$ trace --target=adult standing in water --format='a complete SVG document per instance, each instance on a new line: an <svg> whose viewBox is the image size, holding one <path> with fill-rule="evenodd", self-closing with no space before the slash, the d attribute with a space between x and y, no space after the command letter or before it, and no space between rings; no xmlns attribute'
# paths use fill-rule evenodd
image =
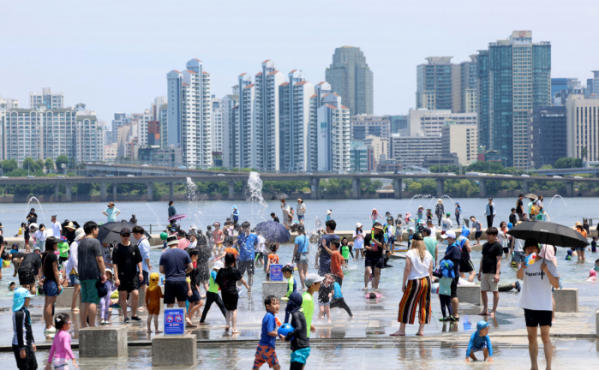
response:
<svg viewBox="0 0 599 370"><path fill-rule="evenodd" d="M174 201L172 200L170 200L168 204L169 204L168 211L168 220L169 220L174 216L178 213L177 212L176 209L174 205Z"/></svg>
<svg viewBox="0 0 599 370"><path fill-rule="evenodd" d="M323 276L327 274L331 273L331 258L330 254L326 252L322 246L322 240L326 240L326 246L330 249L330 244L332 240L339 240L339 236L335 235L336 223L334 220L329 220L325 222L326 228L326 233L322 237L319 243L318 252L317 250L316 260L319 264L317 266L319 275ZM381 229L382 232L382 226Z"/></svg>
<svg viewBox="0 0 599 370"><path fill-rule="evenodd" d="M516 213L518 216L519 220L523 220L524 214L525 214L524 209L523 202L524 196L523 194L519 194L516 207Z"/></svg>
<svg viewBox="0 0 599 370"><path fill-rule="evenodd" d="M298 198L297 203L298 201L297 212L298 220L301 226L302 225L303 227L304 223L304 219L306 210L306 208L305 204L302 198Z"/></svg>
<svg viewBox="0 0 599 370"><path fill-rule="evenodd" d="M433 265L433 256L428 252L421 233L417 233L413 236L411 249L406 254L406 262L403 277L402 289L403 295L399 307L398 321L400 322L400 329L390 336L405 336L405 327L408 322L411 326L414 322L418 305L419 327L416 335L422 336L425 323L430 323L431 317L431 284L433 277L432 273Z"/></svg>
<svg viewBox="0 0 599 370"><path fill-rule="evenodd" d="M462 253L456 239L455 231L451 230L440 236L442 239L446 240L447 249L443 258L445 260L450 260L453 262L453 266L455 277L451 284L451 300L452 308L455 320L459 321L458 309L459 301L457 295L457 289L459 278L459 270L461 255Z"/></svg>
<svg viewBox="0 0 599 370"><path fill-rule="evenodd" d="M114 202L109 202L108 207L103 213L107 218L107 222L116 222L116 217L122 212L116 208Z"/></svg>
<svg viewBox="0 0 599 370"><path fill-rule="evenodd" d="M97 224L92 221L87 221L84 226L85 237L79 242L78 249L78 270L81 287L80 328L84 328L88 326L95 327L95 322L97 314L96 308L100 301L96 285L97 281L106 282L105 268L101 243L96 239L98 235L99 231Z"/></svg>
<svg viewBox="0 0 599 370"><path fill-rule="evenodd" d="M298 235L295 239L295 246L293 255L294 257L294 261L296 264L300 278L303 291L305 289L305 285L304 281L307 274L308 269L309 255L309 239L306 235L304 226L298 226Z"/></svg>
<svg viewBox="0 0 599 370"><path fill-rule="evenodd" d="M440 228L442 220L444 214L445 214L443 202L441 199L438 199L437 204L435 208L435 213L438 219L438 225Z"/></svg>
<svg viewBox="0 0 599 370"><path fill-rule="evenodd" d="M58 264L58 256L56 253L59 239L54 237L48 237L46 240L45 247L46 251L42 258L43 284L45 299L43 313L45 324L45 330L44 334L47 336L56 333L56 330L53 326L53 308L57 297L63 289L60 283Z"/></svg>
<svg viewBox="0 0 599 370"><path fill-rule="evenodd" d="M374 276L372 279L372 288L378 291L381 270L384 266L383 252L385 244L383 227L380 223L376 222L373 226L371 233L367 234L364 241L365 255L365 266L364 283L365 285L364 290L368 290L368 284L373 274Z"/></svg>
<svg viewBox="0 0 599 370"><path fill-rule="evenodd" d="M487 219L488 228L494 227L493 226L493 221L496 214L496 208L494 203L493 202L493 198L489 198L488 200L488 204L486 205L485 214L485 215Z"/></svg>
<svg viewBox="0 0 599 370"><path fill-rule="evenodd" d="M357 222L359 223L356 223L356 229L353 234L354 245L354 249L356 253L356 258L358 259L362 257L363 257L364 243L364 238L365 236L363 231L363 227L362 223Z"/></svg>
<svg viewBox="0 0 599 370"><path fill-rule="evenodd" d="M483 308L480 314L478 315L494 317L497 309L499 299L498 284L500 280L501 262L503 251L502 245L497 240L498 230L493 227L486 229L487 239L488 241L482 246L482 256L478 275L478 279L481 283L481 292ZM490 313L487 312L488 304L487 292L491 291L493 295L493 307Z"/></svg>

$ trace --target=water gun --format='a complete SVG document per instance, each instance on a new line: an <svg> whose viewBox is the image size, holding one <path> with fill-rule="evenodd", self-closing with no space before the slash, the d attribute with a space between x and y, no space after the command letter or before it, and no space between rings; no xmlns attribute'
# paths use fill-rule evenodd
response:
<svg viewBox="0 0 599 370"><path fill-rule="evenodd" d="M537 254L536 253L532 253L525 258L525 262L527 267L535 263L537 258Z"/></svg>
<svg viewBox="0 0 599 370"><path fill-rule="evenodd" d="M373 251L378 251L378 247L374 241L375 239L374 228L372 228L371 231L371 240L370 244L373 249Z"/></svg>
<svg viewBox="0 0 599 370"><path fill-rule="evenodd" d="M282 325L282 324L277 316L276 318L275 316L275 320L277 327L283 326Z"/></svg>

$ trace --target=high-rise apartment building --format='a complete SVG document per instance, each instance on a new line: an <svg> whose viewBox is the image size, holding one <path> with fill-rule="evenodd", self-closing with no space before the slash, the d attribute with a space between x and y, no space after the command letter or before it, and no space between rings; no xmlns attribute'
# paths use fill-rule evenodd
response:
<svg viewBox="0 0 599 370"><path fill-rule="evenodd" d="M131 122L131 116L121 112L118 112L114 114L114 118L112 121L112 136L113 134L112 142L118 142L118 130L121 126L132 123Z"/></svg>
<svg viewBox="0 0 599 370"><path fill-rule="evenodd" d="M183 148L183 162L190 168L208 168L212 166L211 124L211 86L210 75L204 70L201 61L197 59L192 59L185 64L187 69L181 72L175 70L167 73L167 102L168 106L167 121L167 129L168 145Z"/></svg>
<svg viewBox="0 0 599 370"><path fill-rule="evenodd" d="M157 118L160 128L160 146L163 150L168 147L168 103L164 103L158 107Z"/></svg>
<svg viewBox="0 0 599 370"><path fill-rule="evenodd" d="M40 104L45 105L47 109L64 109L64 95L62 92L58 93L52 93L50 88L43 88L41 94L38 93L30 92L30 108L34 109Z"/></svg>
<svg viewBox="0 0 599 370"><path fill-rule="evenodd" d="M408 130L410 136L440 136L446 121L451 120L456 122L459 124L477 124L477 113L452 113L451 110L432 110L420 109L416 110L410 109L408 116Z"/></svg>
<svg viewBox="0 0 599 370"><path fill-rule="evenodd" d="M534 108L529 114L530 144L530 155L531 167L538 168L548 164L553 166L556 161L561 158L567 157L567 118L565 106L540 106Z"/></svg>
<svg viewBox="0 0 599 370"><path fill-rule="evenodd" d="M7 109L19 108L19 100L17 99L6 98L2 98L2 96L0 96L0 104L4 104L6 106L6 110Z"/></svg>
<svg viewBox="0 0 599 370"><path fill-rule="evenodd" d="M478 100L478 87L477 64L478 55L470 55L471 60L460 63L460 83L459 87L460 101L460 110L454 110L455 113L473 113L477 112ZM457 76L455 80L453 86L455 87L457 80Z"/></svg>
<svg viewBox="0 0 599 370"><path fill-rule="evenodd" d="M351 163L350 148L350 110L341 104L342 100L338 95L331 93L323 97L323 105L317 109L317 147L318 157L317 168L319 172L346 172L350 170Z"/></svg>
<svg viewBox="0 0 599 370"><path fill-rule="evenodd" d="M305 172L309 169L310 153L310 130L311 108L311 99L314 94L314 85L307 81L301 71L293 70L288 75L289 80L279 86L280 132L280 143L279 148L280 166L280 170L284 172Z"/></svg>
<svg viewBox="0 0 599 370"><path fill-rule="evenodd" d="M213 94L211 99L212 103L212 137L211 141L212 143L213 157L217 153L222 159L223 145L223 108L221 99L216 98Z"/></svg>
<svg viewBox="0 0 599 370"><path fill-rule="evenodd" d="M233 116L234 122L234 132L233 147L235 150L234 163L234 167L239 168L253 168L257 151L252 144L256 134L254 122L255 96L255 86L251 80L251 76L243 72L238 78L239 94L239 103Z"/></svg>
<svg viewBox="0 0 599 370"><path fill-rule="evenodd" d="M584 91L578 78L551 78L551 97L553 106L565 106L568 96L572 94L584 94Z"/></svg>
<svg viewBox="0 0 599 370"><path fill-rule="evenodd" d="M351 116L359 114L373 114L373 73L368 66L363 52L358 47L346 46L335 49L332 63L326 71L326 81L332 86L332 91L341 96L344 105L349 107Z"/></svg>
<svg viewBox="0 0 599 370"><path fill-rule="evenodd" d="M311 110L310 115L309 146L310 158L308 167L309 171L314 172L318 171L318 119L317 121L318 114L318 110L324 103L324 97L327 95L332 93L331 86L328 82L323 81L314 86L314 93L311 98L310 104Z"/></svg>
<svg viewBox="0 0 599 370"><path fill-rule="evenodd" d="M439 157L443 154L442 145L442 136L402 136L398 134L392 134L389 145L390 158L405 166L422 166L427 157Z"/></svg>
<svg viewBox="0 0 599 370"><path fill-rule="evenodd" d="M451 119L447 119L442 129L442 150L444 154L456 153L460 164L467 166L471 164L477 160L478 144L478 128L476 123L467 123L461 122Z"/></svg>
<svg viewBox="0 0 599 370"><path fill-rule="evenodd" d="M478 56L479 102L478 114L479 124L479 144L485 146L487 150L494 150L498 152L504 165L525 168L529 165L529 150L530 142L528 124L529 111L538 106L549 106L551 102L551 46L549 42L532 43L532 31L514 31L508 39L490 43L488 50L480 51Z"/></svg>
<svg viewBox="0 0 599 370"><path fill-rule="evenodd" d="M368 148L360 141L350 142L350 172L366 172L368 169Z"/></svg>
<svg viewBox="0 0 599 370"><path fill-rule="evenodd" d="M387 139L390 137L391 131L391 116L358 115L351 117L350 124L350 137L351 141L364 141L367 136L375 136Z"/></svg>
<svg viewBox="0 0 599 370"><path fill-rule="evenodd" d="M64 155L78 162L87 162L102 161L104 156L104 129L98 122L94 111L88 111L83 103L79 103L73 108L47 109L45 104L39 104L33 109L26 109L16 108L6 111L5 116L3 143L4 159L16 159L20 167L25 157L31 157L36 160L50 158L54 160L60 155Z"/></svg>
<svg viewBox="0 0 599 370"><path fill-rule="evenodd" d="M582 95L570 95L566 103L567 127L567 157L581 158L584 161L599 161L599 143L597 139L599 135L599 99L587 99Z"/></svg>
<svg viewBox="0 0 599 370"><path fill-rule="evenodd" d="M593 78L587 79L587 85L585 97L589 99L599 99L599 71L592 71L593 75Z"/></svg>
<svg viewBox="0 0 599 370"><path fill-rule="evenodd" d="M238 86L235 86L233 90L233 94L227 94L221 99L223 128L223 166L226 167L231 168L235 167L235 154L236 152L234 144L234 138L235 140L234 129L235 131L233 109L239 105L239 95Z"/></svg>
<svg viewBox="0 0 599 370"><path fill-rule="evenodd" d="M265 60L261 66L261 71L254 76L255 92L255 128L256 132L254 145L256 151L254 168L269 171L277 171L281 169L281 157L280 153L281 147L281 107L281 85L285 82L285 78L284 74L276 69L274 61L270 60Z"/></svg>

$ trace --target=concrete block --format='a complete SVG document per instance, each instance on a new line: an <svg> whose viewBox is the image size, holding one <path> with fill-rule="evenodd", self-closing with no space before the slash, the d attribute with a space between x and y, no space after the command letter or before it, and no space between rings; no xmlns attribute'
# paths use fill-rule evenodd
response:
<svg viewBox="0 0 599 370"><path fill-rule="evenodd" d="M61 294L57 297L56 302L56 307L63 308L70 308L72 303L72 299L74 292L74 288L72 287L63 287L63 290ZM79 303L77 303L77 307L79 307Z"/></svg>
<svg viewBox="0 0 599 370"><path fill-rule="evenodd" d="M264 300L268 295L273 295L276 297L280 298L286 295L288 288L288 281L263 281L262 296ZM298 279L299 281L299 276Z"/></svg>
<svg viewBox="0 0 599 370"><path fill-rule="evenodd" d="M596 311L596 335L599 339L599 311Z"/></svg>
<svg viewBox="0 0 599 370"><path fill-rule="evenodd" d="M481 293L480 286L476 285L468 286L470 285L458 285L457 290L457 296L460 303L468 303L476 305L481 305Z"/></svg>
<svg viewBox="0 0 599 370"><path fill-rule="evenodd" d="M79 357L125 357L128 355L127 338L127 326L114 327L100 327L84 328L79 331ZM97 344L102 343L102 345Z"/></svg>
<svg viewBox="0 0 599 370"><path fill-rule="evenodd" d="M578 288L564 288L554 290L555 308L555 312L578 312Z"/></svg>
<svg viewBox="0 0 599 370"><path fill-rule="evenodd" d="M195 334L186 334L184 335L157 335L152 340L152 366L169 366L178 365L197 366L197 338Z"/></svg>

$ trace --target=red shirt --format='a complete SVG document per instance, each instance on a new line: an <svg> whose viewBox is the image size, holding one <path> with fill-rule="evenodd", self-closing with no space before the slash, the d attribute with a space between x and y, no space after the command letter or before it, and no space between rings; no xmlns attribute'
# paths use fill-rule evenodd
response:
<svg viewBox="0 0 599 370"><path fill-rule="evenodd" d="M331 272L335 275L342 279L343 279L344 275L341 266L346 263L344 258L339 251L333 251L332 255L331 256Z"/></svg>

